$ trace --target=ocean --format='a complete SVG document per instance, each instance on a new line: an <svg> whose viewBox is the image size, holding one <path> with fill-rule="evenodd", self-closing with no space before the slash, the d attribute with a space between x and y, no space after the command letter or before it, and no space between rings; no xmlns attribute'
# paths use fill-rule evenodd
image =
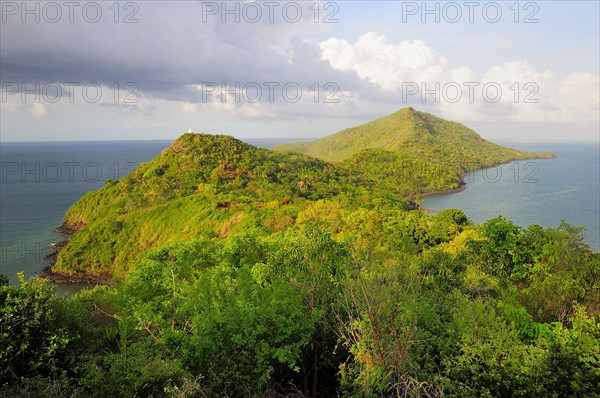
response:
<svg viewBox="0 0 600 398"><path fill-rule="evenodd" d="M471 220L478 224L500 215L504 216L520 226L526 227L532 224L536 224L546 227L558 227L563 220L572 225L585 227L584 235L586 243L596 250L600 250L600 143L558 143L530 144L502 142L499 144L522 150L540 152L553 152L557 157L553 159L541 159L512 162L493 168L473 172L465 177L466 189L460 192L444 195L424 197L422 206L437 211L452 208L458 208L464 211Z"/></svg>
<svg viewBox="0 0 600 398"><path fill-rule="evenodd" d="M26 277L38 274L46 264L44 257L51 252L50 245L65 239L53 231L61 224L65 211L85 193L102 187L106 179L117 179L127 174L141 163L149 161L170 145L170 141L126 141L116 142L1 143L0 148L1 175L0 186L0 273L7 275L12 283L17 283L17 272L23 272ZM517 162L483 172L476 172L466 177L466 190L455 194L425 198L423 206L437 210L454 207L462 209L472 221L479 223L501 214L523 227L532 223L555 227L564 219L571 224L587 227L586 240L594 249L600 248L600 168L598 144L513 144L518 149L554 152L558 157L554 159ZM248 140L250 144L265 147L293 140L287 139Z"/></svg>
<svg viewBox="0 0 600 398"><path fill-rule="evenodd" d="M116 180L134 170L140 163L149 161L160 154L172 141L73 142L13 143L0 143L0 273L8 276L12 284L18 283L17 272L23 272L26 277L38 274L47 263L45 256L52 253L51 244L64 240L63 236L54 232L55 228L62 224L63 217L68 208L87 192L101 188L107 179ZM268 147L293 140L287 139L249 139L245 141L257 146Z"/></svg>

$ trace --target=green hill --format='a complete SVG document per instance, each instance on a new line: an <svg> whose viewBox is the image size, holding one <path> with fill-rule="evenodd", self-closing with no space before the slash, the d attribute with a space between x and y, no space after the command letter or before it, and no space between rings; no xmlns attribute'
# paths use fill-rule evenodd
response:
<svg viewBox="0 0 600 398"><path fill-rule="evenodd" d="M385 397L597 397L600 384L600 255L584 243L582 229L562 222L558 228L520 227L501 215L475 226L463 211L449 208L431 216L415 209L406 198L414 193L447 188L460 182L459 172L472 163L484 165L519 157L539 156L492 145L461 125L408 109L353 130L356 142L344 142L347 132L322 141L344 145L345 160L333 163L295 152L277 152L254 147L228 136L184 134L160 155L125 177L81 198L65 215L65 227L76 230L59 254L53 270L72 280L117 276L114 287L100 286L60 298L48 282L34 278L28 283L21 273L19 286L10 286L8 278L0 274L0 396L5 397ZM370 133L382 147L363 148ZM375 127L387 125L387 136Z"/></svg>
<svg viewBox="0 0 600 398"><path fill-rule="evenodd" d="M496 145L482 138L472 130L459 123L445 120L430 114L408 107L400 110L395 113L358 126L346 129L316 141L279 145L273 150L298 152L328 161L337 162L348 159L366 149L382 149L390 151L401 151L406 157L424 157L446 160L463 166L463 172L516 159L547 157L552 155L544 154L528 153Z"/></svg>
<svg viewBox="0 0 600 398"><path fill-rule="evenodd" d="M298 214L320 200L333 200L345 209L376 208L410 209L408 198L419 193L448 190L461 185L460 175L466 171L516 159L539 157L541 155L505 148L484 140L471 130L458 123L450 122L406 107L394 114L360 126L346 130L313 143L283 146L274 151L255 147L231 137L205 134L184 134L159 156L118 181L108 181L102 189L85 195L66 212L64 226L76 232L58 255L53 271L65 273L80 272L106 274L126 272L149 249L177 242L203 238L231 237L255 227L269 233L281 230L295 224ZM290 152L282 149L295 149L306 153Z"/></svg>
<svg viewBox="0 0 600 398"><path fill-rule="evenodd" d="M408 202L399 191L382 191L374 181L368 178L354 175L347 169L301 154L285 154L258 148L228 136L201 134L184 134L159 156L118 181L108 181L102 189L87 193L66 212L63 226L76 231L58 256L52 271L67 274L82 272L100 274L128 271L132 263L140 259L146 250L174 242L203 238L230 237L254 227L273 232L284 228L293 223L299 211L319 200L334 198L348 208L360 206L392 205L400 209L409 207Z"/></svg>
<svg viewBox="0 0 600 398"><path fill-rule="evenodd" d="M400 110L395 113L358 126L347 129L313 142L292 143L276 146L274 151L301 153L331 162L338 162L340 166L363 178L373 179L388 190L399 190L405 197L423 193L451 190L462 186L461 175L468 172L516 160L554 157L549 153L541 154L521 151L500 146L482 138L474 131L459 123L445 120L430 114L408 107Z"/></svg>

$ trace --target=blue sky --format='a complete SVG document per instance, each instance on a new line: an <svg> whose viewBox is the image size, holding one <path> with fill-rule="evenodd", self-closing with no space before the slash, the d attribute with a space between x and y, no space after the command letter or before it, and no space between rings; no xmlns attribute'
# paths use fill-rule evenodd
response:
<svg viewBox="0 0 600 398"><path fill-rule="evenodd" d="M435 12L423 15L424 2L368 1L248 3L183 1L121 2L78 2L72 11L59 2L54 9L40 2L23 2L1 1L0 64L1 95L0 141L23 141L139 139L173 139L186 130L230 134L240 138L316 138L380 117L408 105L470 126L486 138L494 140L547 141L599 141L600 3L595 1L475 2L470 23L468 2L429 2L424 6ZM295 20L297 9L303 14Z"/></svg>

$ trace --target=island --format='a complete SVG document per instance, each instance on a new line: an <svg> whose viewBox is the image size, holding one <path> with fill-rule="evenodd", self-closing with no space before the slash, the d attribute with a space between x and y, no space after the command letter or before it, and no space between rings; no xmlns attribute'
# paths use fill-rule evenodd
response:
<svg viewBox="0 0 600 398"><path fill-rule="evenodd" d="M422 195L461 189L464 173L520 159L550 158L554 155L518 151L489 142L467 127L412 108L404 108L395 113L312 142L281 145L271 150L255 147L230 136L184 133L158 156L126 176L84 196L67 211L61 228L68 236L48 273L53 281L89 281L103 283L69 297L58 297L50 281L37 278L12 286L0 276L0 396L179 397L505 397L598 396L600 385L600 255L584 243L581 229L564 223L556 228L520 227L502 215L476 226L461 209L446 209L432 216L418 209Z"/></svg>

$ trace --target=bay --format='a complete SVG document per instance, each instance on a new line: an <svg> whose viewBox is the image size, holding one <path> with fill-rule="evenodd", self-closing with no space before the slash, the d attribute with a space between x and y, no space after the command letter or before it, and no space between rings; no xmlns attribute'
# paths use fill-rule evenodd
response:
<svg viewBox="0 0 600 398"><path fill-rule="evenodd" d="M476 171L465 176L466 189L460 192L444 195L424 197L422 206L437 211L452 208L462 209L473 222L482 223L501 214L520 226L526 227L532 224L557 228L563 219L571 225L585 227L585 241L595 250L600 250L600 144L596 142L590 143L519 143L501 142L502 145L528 151L544 152L551 151L557 156L553 159L541 159L513 162L488 169Z"/></svg>

